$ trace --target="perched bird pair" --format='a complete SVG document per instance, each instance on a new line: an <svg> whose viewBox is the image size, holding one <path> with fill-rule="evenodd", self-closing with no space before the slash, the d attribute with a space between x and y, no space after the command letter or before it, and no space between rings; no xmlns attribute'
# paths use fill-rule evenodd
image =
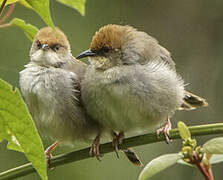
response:
<svg viewBox="0 0 223 180"><path fill-rule="evenodd" d="M33 118L40 132L58 141L46 151L48 158L50 157L50 151L60 142L71 142L78 140L93 141L90 154L99 158L100 154L99 148L101 135L106 133L112 136L115 150L118 151L118 147L121 143L124 137L124 133L134 131L150 129L163 125L163 127L157 130L158 134L162 132L166 135L167 142L169 139L169 131L172 127L169 119L177 109L183 109L190 110L202 106L207 106L207 102L202 98L195 95L184 90L184 84L182 79L176 72L174 63L168 51L158 43L158 41L144 32L139 31L130 26L112 25L108 25L103 27L94 35L89 50L85 51L78 56L77 59L72 56L69 43L64 33L57 28L56 31L48 27L41 29L36 36L30 52L30 63L26 65L24 70L20 72L20 82L21 90ZM89 57L90 66L78 60L85 57Z"/></svg>

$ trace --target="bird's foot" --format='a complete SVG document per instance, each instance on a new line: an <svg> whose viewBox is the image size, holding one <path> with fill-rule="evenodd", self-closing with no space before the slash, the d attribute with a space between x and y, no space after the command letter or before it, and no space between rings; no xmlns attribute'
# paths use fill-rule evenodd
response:
<svg viewBox="0 0 223 180"><path fill-rule="evenodd" d="M93 142L89 152L90 156L95 157L100 161L102 156L104 155L100 154L100 135L99 135L97 136L96 137Z"/></svg>
<svg viewBox="0 0 223 180"><path fill-rule="evenodd" d="M124 132L120 132L118 135L116 132L112 131L112 135L113 139L112 142L115 152L117 156L118 159L119 157L118 153L119 147L119 145L123 144L122 143L123 138L124 140Z"/></svg>
<svg viewBox="0 0 223 180"><path fill-rule="evenodd" d="M158 136L162 133L164 133L166 139L166 143L168 144L172 141L169 136L169 131L170 131L172 126L169 118L168 117L164 126L160 128L156 131Z"/></svg>
<svg viewBox="0 0 223 180"><path fill-rule="evenodd" d="M46 161L48 168L50 167L50 163L52 157L51 152L58 146L59 142L57 141L54 143L45 150L45 155ZM50 168L50 170L56 169L54 168L56 167L51 167L53 168Z"/></svg>

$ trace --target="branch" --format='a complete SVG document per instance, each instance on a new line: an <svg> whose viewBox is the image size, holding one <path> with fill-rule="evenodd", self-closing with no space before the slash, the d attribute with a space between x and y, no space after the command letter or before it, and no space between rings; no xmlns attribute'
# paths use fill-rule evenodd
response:
<svg viewBox="0 0 223 180"><path fill-rule="evenodd" d="M16 3L12 3L14 4L11 4L8 10L5 14L0 20L0 24L4 23L3 22L7 20L7 18L11 15L14 10Z"/></svg>
<svg viewBox="0 0 223 180"><path fill-rule="evenodd" d="M85 159L90 158L89 153L90 148L86 148L81 150L71 152L66 154L63 154L53 157L51 161L51 167L54 167L78 161ZM143 145L163 141L165 140L165 136L162 135L158 138L156 133L148 133L150 134L141 135L124 139L122 144L121 149ZM223 134L223 123L219 123L215 124L210 124L206 125L194 126L189 127L192 136L199 136L215 134ZM13 179L27 175L37 171L32 167L31 163L28 163L21 166L8 170L4 172L0 173L0 180L6 180ZM102 155L103 154L107 154L105 153L113 152L113 148L112 143L105 143L100 146ZM179 133L177 129L172 129L170 132L170 138L173 139L180 139L180 137Z"/></svg>
<svg viewBox="0 0 223 180"><path fill-rule="evenodd" d="M13 25L11 23L7 23L5 24L0 24L0 28L5 28Z"/></svg>
<svg viewBox="0 0 223 180"><path fill-rule="evenodd" d="M0 16L4 8L7 1L8 0L3 0L3 1L0 7Z"/></svg>

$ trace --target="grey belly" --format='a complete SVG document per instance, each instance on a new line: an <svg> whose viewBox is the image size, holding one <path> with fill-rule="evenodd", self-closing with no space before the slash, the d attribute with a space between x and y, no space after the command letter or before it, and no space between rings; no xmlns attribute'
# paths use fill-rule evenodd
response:
<svg viewBox="0 0 223 180"><path fill-rule="evenodd" d="M150 100L146 99L141 99L144 97L140 97L133 93L131 93L120 87L115 89L102 89L99 91L95 91L91 96L92 98L89 102L89 98L86 103L87 108L94 117L107 128L112 130L123 131L133 131L139 129L150 129L156 127L166 119L167 115L164 113L159 112L151 108L151 104L147 103Z"/></svg>

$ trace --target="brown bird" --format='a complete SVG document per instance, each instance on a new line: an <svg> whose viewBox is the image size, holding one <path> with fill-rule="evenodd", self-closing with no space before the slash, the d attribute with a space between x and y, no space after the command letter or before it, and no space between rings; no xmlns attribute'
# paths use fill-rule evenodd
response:
<svg viewBox="0 0 223 180"><path fill-rule="evenodd" d="M83 52L77 58L89 57L90 65L88 68L81 84L82 99L89 114L102 125L107 132L112 134L114 147L117 152L118 147L121 143L125 132L139 131L153 128L164 124L164 126L157 130L157 134L164 133L168 143L169 139L169 132L171 125L169 118L173 115L176 110L189 110L208 105L205 99L184 90L184 84L182 78L176 73L175 64L171 57L170 52L160 45L156 39L144 32L138 30L130 26L112 25L108 25L99 29L93 37L89 50Z"/></svg>
<svg viewBox="0 0 223 180"><path fill-rule="evenodd" d="M50 153L59 143L70 144L77 140L86 141L92 141L92 138L96 136L100 133L101 129L100 125L98 123L88 116L80 98L80 82L86 70L87 66L86 64L74 58L71 53L70 45L65 34L58 28L54 30L49 27L46 27L41 29L35 37L30 52L30 61L20 73L20 85L23 96L38 129L43 136L48 136L57 141L45 151L48 161L50 158Z"/></svg>

